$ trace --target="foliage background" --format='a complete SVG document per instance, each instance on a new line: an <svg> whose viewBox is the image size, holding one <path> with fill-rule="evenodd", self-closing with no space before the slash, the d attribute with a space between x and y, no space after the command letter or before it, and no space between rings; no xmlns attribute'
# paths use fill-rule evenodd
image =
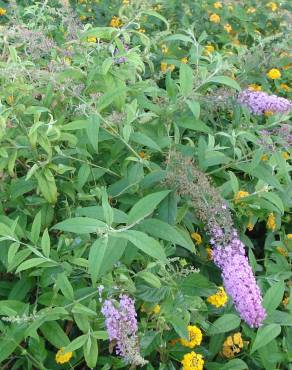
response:
<svg viewBox="0 0 292 370"><path fill-rule="evenodd" d="M130 368L110 350L99 298L116 297L123 291L135 299L138 315L141 352L149 362L145 369L179 369L182 357L189 349L170 341L179 337L186 338L188 323L196 324L203 331L204 339L196 351L204 356L206 369L292 369L291 264L292 242L291 210L292 202L290 144L278 129L284 124L291 126L289 115L255 116L236 102L237 92L252 84L260 85L264 91L291 99L291 5L289 1L278 2L276 12L265 1L223 2L222 8L216 9L212 1L72 1L36 1L0 2L6 13L1 15L0 160L1 181L0 208L0 316L0 361L3 369L123 369ZM221 284L220 273L209 258L206 248L209 241L202 224L187 201L164 185L166 161L173 149L193 158L203 172L210 175L213 183L230 208L263 294L268 316L262 329L251 329L241 321L230 300L225 307L217 309L205 301ZM234 360L226 358L221 353L223 341L233 332L241 332L246 345ZM74 353L70 362L63 365L55 363L55 353L62 347ZM272 67L281 70L281 79L270 80L266 74ZM272 212L277 222L274 230L269 230L265 224ZM237 191L248 191L249 195L236 202ZM212 13L220 15L220 23L214 23L209 20ZM202 243L196 242L190 237L195 232L201 235ZM98 292L99 285L105 286L101 297ZM233 28L229 33L225 30L226 23ZM160 308L158 314L152 311L158 304ZM100 236L108 234L107 243ZM247 10L256 7L255 13Z"/></svg>

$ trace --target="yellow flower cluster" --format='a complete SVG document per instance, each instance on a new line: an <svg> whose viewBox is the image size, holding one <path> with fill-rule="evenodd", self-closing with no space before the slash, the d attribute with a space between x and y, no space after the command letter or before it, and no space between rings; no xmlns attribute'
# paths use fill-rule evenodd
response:
<svg viewBox="0 0 292 370"><path fill-rule="evenodd" d="M287 239L292 239L292 234L287 234L286 237L287 235Z"/></svg>
<svg viewBox="0 0 292 370"><path fill-rule="evenodd" d="M168 70L172 72L174 70L175 66L172 64L169 65L165 62L161 62L160 68L162 73L166 73Z"/></svg>
<svg viewBox="0 0 292 370"><path fill-rule="evenodd" d="M189 340L186 340L182 338L179 340L182 345L186 347L193 348L196 346L200 345L202 341L202 333L200 329L196 326L189 325L188 328Z"/></svg>
<svg viewBox="0 0 292 370"><path fill-rule="evenodd" d="M220 21L220 16L218 14L214 13L210 15L209 20L214 23L219 23Z"/></svg>
<svg viewBox="0 0 292 370"><path fill-rule="evenodd" d="M115 16L113 16L109 24L111 27L118 28L122 25L122 22L120 18Z"/></svg>
<svg viewBox="0 0 292 370"><path fill-rule="evenodd" d="M194 231L191 235L191 238L195 240L195 241L199 246L202 242L202 238L200 234L195 232Z"/></svg>
<svg viewBox="0 0 292 370"><path fill-rule="evenodd" d="M282 152L281 154L284 159L287 160L290 158L290 154L287 152Z"/></svg>
<svg viewBox="0 0 292 370"><path fill-rule="evenodd" d="M207 245L206 248L207 258L208 260L212 260L212 248L211 250L210 246Z"/></svg>
<svg viewBox="0 0 292 370"><path fill-rule="evenodd" d="M181 57L181 63L186 64L188 63L188 58L187 57L183 57L182 59Z"/></svg>
<svg viewBox="0 0 292 370"><path fill-rule="evenodd" d="M278 69L274 68L273 68L271 69L267 72L268 79L269 78L275 80L275 79L279 79L281 77L281 73Z"/></svg>
<svg viewBox="0 0 292 370"><path fill-rule="evenodd" d="M254 224L250 222L247 224L247 229L250 231L252 231L254 227Z"/></svg>
<svg viewBox="0 0 292 370"><path fill-rule="evenodd" d="M283 247L277 247L276 249L278 253L279 253L285 257L289 256L288 255L288 254L287 250Z"/></svg>
<svg viewBox="0 0 292 370"><path fill-rule="evenodd" d="M202 355L198 354L193 351L191 353L185 354L181 363L183 366L183 370L203 370L204 362Z"/></svg>
<svg viewBox="0 0 292 370"><path fill-rule="evenodd" d="M6 14L7 10L5 8L1 8L0 6L0 16L4 16Z"/></svg>
<svg viewBox="0 0 292 370"><path fill-rule="evenodd" d="M141 312L145 312L149 314L159 314L161 309L160 305L156 304L158 305L156 305L153 307L148 309L147 307L146 309L144 305L141 306Z"/></svg>
<svg viewBox="0 0 292 370"><path fill-rule="evenodd" d="M228 300L228 297L223 287L221 287L223 286L219 287L218 291L216 294L212 295L207 298L207 302L213 305L218 308L224 306Z"/></svg>
<svg viewBox="0 0 292 370"><path fill-rule="evenodd" d="M209 44L210 45L206 45L204 48L204 54L209 54L214 52L215 50L214 46Z"/></svg>
<svg viewBox="0 0 292 370"><path fill-rule="evenodd" d="M232 358L237 354L240 352L243 347L243 342L240 331L237 333L233 334L232 336L228 336L226 340L224 341L223 346L222 354L226 357L228 358Z"/></svg>
<svg viewBox="0 0 292 370"><path fill-rule="evenodd" d="M167 46L164 44L161 46L161 50L163 54L167 54L169 50Z"/></svg>
<svg viewBox="0 0 292 370"><path fill-rule="evenodd" d="M261 160L263 161L267 161L269 158L267 154L265 154L261 156Z"/></svg>
<svg viewBox="0 0 292 370"><path fill-rule="evenodd" d="M250 14L252 14L256 12L256 8L252 7L250 7L247 9L247 13Z"/></svg>
<svg viewBox="0 0 292 370"><path fill-rule="evenodd" d="M235 196L234 201L235 199L235 203L239 203L241 200L241 198L243 198L249 195L249 192L241 190L240 191L239 190Z"/></svg>
<svg viewBox="0 0 292 370"><path fill-rule="evenodd" d="M249 90L256 91L261 91L262 89L263 88L259 85L255 84L250 84L248 87Z"/></svg>
<svg viewBox="0 0 292 370"><path fill-rule="evenodd" d="M266 225L267 228L272 231L275 231L276 227L276 221L275 216L273 212L271 212L268 217L268 219Z"/></svg>
<svg viewBox="0 0 292 370"><path fill-rule="evenodd" d="M224 28L228 34L229 33L232 31L232 26L231 25L227 23L227 24L224 25Z"/></svg>
<svg viewBox="0 0 292 370"><path fill-rule="evenodd" d="M275 12L278 8L278 5L274 2L270 2L266 4L267 7L271 9L271 11Z"/></svg>
<svg viewBox="0 0 292 370"><path fill-rule="evenodd" d="M122 4L125 5L129 5L130 1L128 0L123 0Z"/></svg>
<svg viewBox="0 0 292 370"><path fill-rule="evenodd" d="M72 352L64 352L64 347L62 347L56 354L55 359L56 363L61 364L63 364L69 362L72 357Z"/></svg>
<svg viewBox="0 0 292 370"><path fill-rule="evenodd" d="M220 2L215 2L213 5L215 9L223 8L222 7L222 3Z"/></svg>
<svg viewBox="0 0 292 370"><path fill-rule="evenodd" d="M87 42L92 43L96 43L97 39L97 38L93 36L89 36L88 38L87 36Z"/></svg>

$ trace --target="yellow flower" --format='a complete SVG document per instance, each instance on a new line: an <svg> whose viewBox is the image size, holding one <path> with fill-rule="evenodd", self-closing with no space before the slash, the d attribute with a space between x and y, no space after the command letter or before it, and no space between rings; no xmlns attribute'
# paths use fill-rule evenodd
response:
<svg viewBox="0 0 292 370"><path fill-rule="evenodd" d="M267 111L264 112L264 115L267 117L271 116L275 113L272 111L267 110Z"/></svg>
<svg viewBox="0 0 292 370"><path fill-rule="evenodd" d="M285 90L283 91L289 92L290 91L290 87L286 84L285 83L281 83L280 85L280 89Z"/></svg>
<svg viewBox="0 0 292 370"><path fill-rule="evenodd" d="M209 20L214 23L219 23L220 21L220 16L218 14L214 13L210 15Z"/></svg>
<svg viewBox="0 0 292 370"><path fill-rule="evenodd" d="M161 47L161 50L163 54L167 54L169 49L168 48L164 43Z"/></svg>
<svg viewBox="0 0 292 370"><path fill-rule="evenodd" d="M268 219L266 225L267 228L272 231L275 231L276 227L276 220L273 212L271 212L268 217Z"/></svg>
<svg viewBox="0 0 292 370"><path fill-rule="evenodd" d="M250 7L247 9L247 13L250 14L252 14L256 12L256 8L252 7Z"/></svg>
<svg viewBox="0 0 292 370"><path fill-rule="evenodd" d="M279 79L281 76L281 72L277 69L275 68L270 69L267 73L267 76L271 79Z"/></svg>
<svg viewBox="0 0 292 370"><path fill-rule="evenodd" d="M250 231L252 231L254 227L254 223L253 225L250 221L247 225L247 229Z"/></svg>
<svg viewBox="0 0 292 370"><path fill-rule="evenodd" d="M225 357L229 358L233 358L235 355L236 354L240 352L243 347L243 342L240 331L237 333L236 333L232 336L228 336L224 342L223 344L223 348L222 353Z"/></svg>
<svg viewBox="0 0 292 370"><path fill-rule="evenodd" d="M167 69L167 63L163 62L161 62L160 68L162 73L166 73Z"/></svg>
<svg viewBox="0 0 292 370"><path fill-rule="evenodd" d="M287 235L287 239L292 239L292 234L287 234L286 237Z"/></svg>
<svg viewBox="0 0 292 370"><path fill-rule="evenodd" d="M152 8L157 11L160 11L162 9L162 5L160 4L157 5Z"/></svg>
<svg viewBox="0 0 292 370"><path fill-rule="evenodd" d="M191 235L191 238L195 240L195 241L199 246L202 242L202 238L200 234L195 232L194 231Z"/></svg>
<svg viewBox="0 0 292 370"><path fill-rule="evenodd" d="M292 67L292 63L290 63L282 68L285 70L287 70L291 68Z"/></svg>
<svg viewBox="0 0 292 370"><path fill-rule="evenodd" d="M234 9L233 5L228 5L228 9L229 11L233 11Z"/></svg>
<svg viewBox="0 0 292 370"><path fill-rule="evenodd" d="M248 87L249 90L256 91L261 91L262 89L263 88L259 85L255 84L250 84Z"/></svg>
<svg viewBox="0 0 292 370"><path fill-rule="evenodd" d="M67 57L64 58L64 63L67 65L71 65L71 60L72 62L71 58Z"/></svg>
<svg viewBox="0 0 292 370"><path fill-rule="evenodd" d="M160 305L158 305L158 304L151 308L146 308L143 303L140 309L142 311L140 312L145 312L149 314L159 314L159 313L161 309Z"/></svg>
<svg viewBox="0 0 292 370"><path fill-rule="evenodd" d="M0 6L0 16L4 16L6 14L7 10L5 8L1 8Z"/></svg>
<svg viewBox="0 0 292 370"><path fill-rule="evenodd" d="M152 312L155 314L159 314L161 309L160 305L157 305L153 307Z"/></svg>
<svg viewBox="0 0 292 370"><path fill-rule="evenodd" d="M216 50L215 49L213 45L206 45L204 48L204 54L207 54L212 53Z"/></svg>
<svg viewBox="0 0 292 370"><path fill-rule="evenodd" d="M183 370L203 370L204 362L203 358L201 354L198 354L192 351L191 353L185 354L181 363L183 366Z"/></svg>
<svg viewBox="0 0 292 370"><path fill-rule="evenodd" d="M274 2L270 2L265 5L268 7L274 12L278 9L278 5Z"/></svg>
<svg viewBox="0 0 292 370"><path fill-rule="evenodd" d="M210 246L206 246L207 259L210 260L212 260L212 248L211 250Z"/></svg>
<svg viewBox="0 0 292 370"><path fill-rule="evenodd" d="M175 68L174 64L170 64L168 68L171 72L175 69Z"/></svg>
<svg viewBox="0 0 292 370"><path fill-rule="evenodd" d="M213 305L218 308L224 306L228 300L228 297L223 287L221 287L223 286L219 287L218 291L216 294L212 295L207 298L207 302Z"/></svg>
<svg viewBox="0 0 292 370"><path fill-rule="evenodd" d="M196 346L200 345L202 341L202 333L200 329L196 326L189 325L188 328L189 340L186 340L182 338L180 338L180 342L183 346L191 348L193 348Z"/></svg>
<svg viewBox="0 0 292 370"><path fill-rule="evenodd" d="M288 254L287 250L283 247L277 247L276 249L278 253L279 253L285 257L289 256L288 255Z"/></svg>
<svg viewBox="0 0 292 370"><path fill-rule="evenodd" d="M269 159L267 154L265 154L261 156L261 160L263 161L267 161Z"/></svg>
<svg viewBox="0 0 292 370"><path fill-rule="evenodd" d="M79 19L82 21L86 19L86 16L85 15L81 15L80 17L79 15Z"/></svg>
<svg viewBox="0 0 292 370"><path fill-rule="evenodd" d="M281 154L284 159L287 160L291 157L290 156L288 152L282 152Z"/></svg>
<svg viewBox="0 0 292 370"><path fill-rule="evenodd" d="M56 354L55 359L56 363L61 364L63 364L69 362L73 354L71 353L73 352L64 352L64 347L62 347Z"/></svg>
<svg viewBox="0 0 292 370"><path fill-rule="evenodd" d="M117 28L121 26L122 24L122 22L119 17L113 16L109 24L112 27Z"/></svg>
<svg viewBox="0 0 292 370"><path fill-rule="evenodd" d="M6 100L9 105L12 105L14 101L14 97L11 95L9 95Z"/></svg>
<svg viewBox="0 0 292 370"><path fill-rule="evenodd" d="M184 57L182 58L181 59L181 63L186 64L188 63L188 58Z"/></svg>
<svg viewBox="0 0 292 370"><path fill-rule="evenodd" d="M130 1L128 0L123 0L122 4L125 5L129 5Z"/></svg>
<svg viewBox="0 0 292 370"><path fill-rule="evenodd" d="M222 8L222 3L220 2L215 2L213 5L214 8L217 9Z"/></svg>
<svg viewBox="0 0 292 370"><path fill-rule="evenodd" d="M237 39L235 39L231 42L235 45L240 45L240 41Z"/></svg>
<svg viewBox="0 0 292 370"><path fill-rule="evenodd" d="M146 32L145 29L141 28L137 30L139 31L137 32L141 33L145 33Z"/></svg>
<svg viewBox="0 0 292 370"><path fill-rule="evenodd" d="M289 303L289 298L287 295L283 300L282 302L284 306L287 306Z"/></svg>
<svg viewBox="0 0 292 370"><path fill-rule="evenodd" d="M91 43L95 43L97 40L97 38L93 36L89 36L88 38L87 36L87 42Z"/></svg>
<svg viewBox="0 0 292 370"><path fill-rule="evenodd" d="M241 190L237 192L234 199L235 200L235 204L236 203L240 202L241 198L243 198L249 195L249 192Z"/></svg>
<svg viewBox="0 0 292 370"><path fill-rule="evenodd" d="M224 27L224 28L228 34L229 33L232 31L232 26L229 24L225 24Z"/></svg>

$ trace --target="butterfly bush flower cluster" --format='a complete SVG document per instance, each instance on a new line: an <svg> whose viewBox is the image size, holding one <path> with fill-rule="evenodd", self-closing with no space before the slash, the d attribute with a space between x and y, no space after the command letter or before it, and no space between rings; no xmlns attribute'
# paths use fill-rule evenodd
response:
<svg viewBox="0 0 292 370"><path fill-rule="evenodd" d="M140 353L138 338L137 333L138 328L137 323L137 314L135 310L134 301L126 295L121 295L120 298L119 304L111 299L105 300L101 311L105 318L105 322L110 341L116 344L116 354L124 358L126 363L136 366L143 366L148 362L143 359Z"/></svg>
<svg viewBox="0 0 292 370"><path fill-rule="evenodd" d="M257 115L283 113L289 112L292 108L292 104L289 100L282 97L278 97L277 95L270 95L262 91L255 91L250 89L246 89L241 92L238 97L238 102L243 105L247 106L252 113Z"/></svg>
<svg viewBox="0 0 292 370"><path fill-rule="evenodd" d="M232 297L235 307L244 321L251 327L259 327L262 323L266 315L265 311L262 305L262 296L245 253L244 245L240 240L234 226L230 212L217 190L212 186L208 177L196 167L192 161L177 153L172 153L171 158L168 162L168 168L166 182L168 185L175 186L179 194L188 197L192 206L197 211L197 215L205 225L206 231L210 237L210 243L212 246L212 260L221 270L223 282L227 293Z"/></svg>

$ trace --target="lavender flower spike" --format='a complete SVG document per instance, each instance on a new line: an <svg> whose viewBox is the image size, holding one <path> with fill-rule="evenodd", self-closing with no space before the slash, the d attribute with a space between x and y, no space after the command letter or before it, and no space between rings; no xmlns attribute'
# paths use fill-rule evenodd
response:
<svg viewBox="0 0 292 370"><path fill-rule="evenodd" d="M268 95L267 93L260 91L255 91L247 89L241 92L238 97L238 102L248 107L252 113L258 115L262 115L268 112L273 114L276 113L284 113L289 112L292 108L292 103L290 100L274 95Z"/></svg>
<svg viewBox="0 0 292 370"><path fill-rule="evenodd" d="M223 281L226 291L232 298L236 309L244 321L251 327L259 327L262 323L266 316L265 310L262 305L262 299L260 290L257 284L250 265L246 256L243 243L238 238L237 233L234 229L233 236L228 245L224 246L214 244L212 254L214 263L221 269Z"/></svg>
<svg viewBox="0 0 292 370"><path fill-rule="evenodd" d="M126 295L121 295L120 298L119 307L117 307L112 300L106 300L103 305L101 312L105 316L106 320L105 322L110 341L116 341L116 354L124 358L126 363L138 366L143 366L148 362L143 359L140 353L137 332L138 329L137 324L137 316L134 305L134 301Z"/></svg>

